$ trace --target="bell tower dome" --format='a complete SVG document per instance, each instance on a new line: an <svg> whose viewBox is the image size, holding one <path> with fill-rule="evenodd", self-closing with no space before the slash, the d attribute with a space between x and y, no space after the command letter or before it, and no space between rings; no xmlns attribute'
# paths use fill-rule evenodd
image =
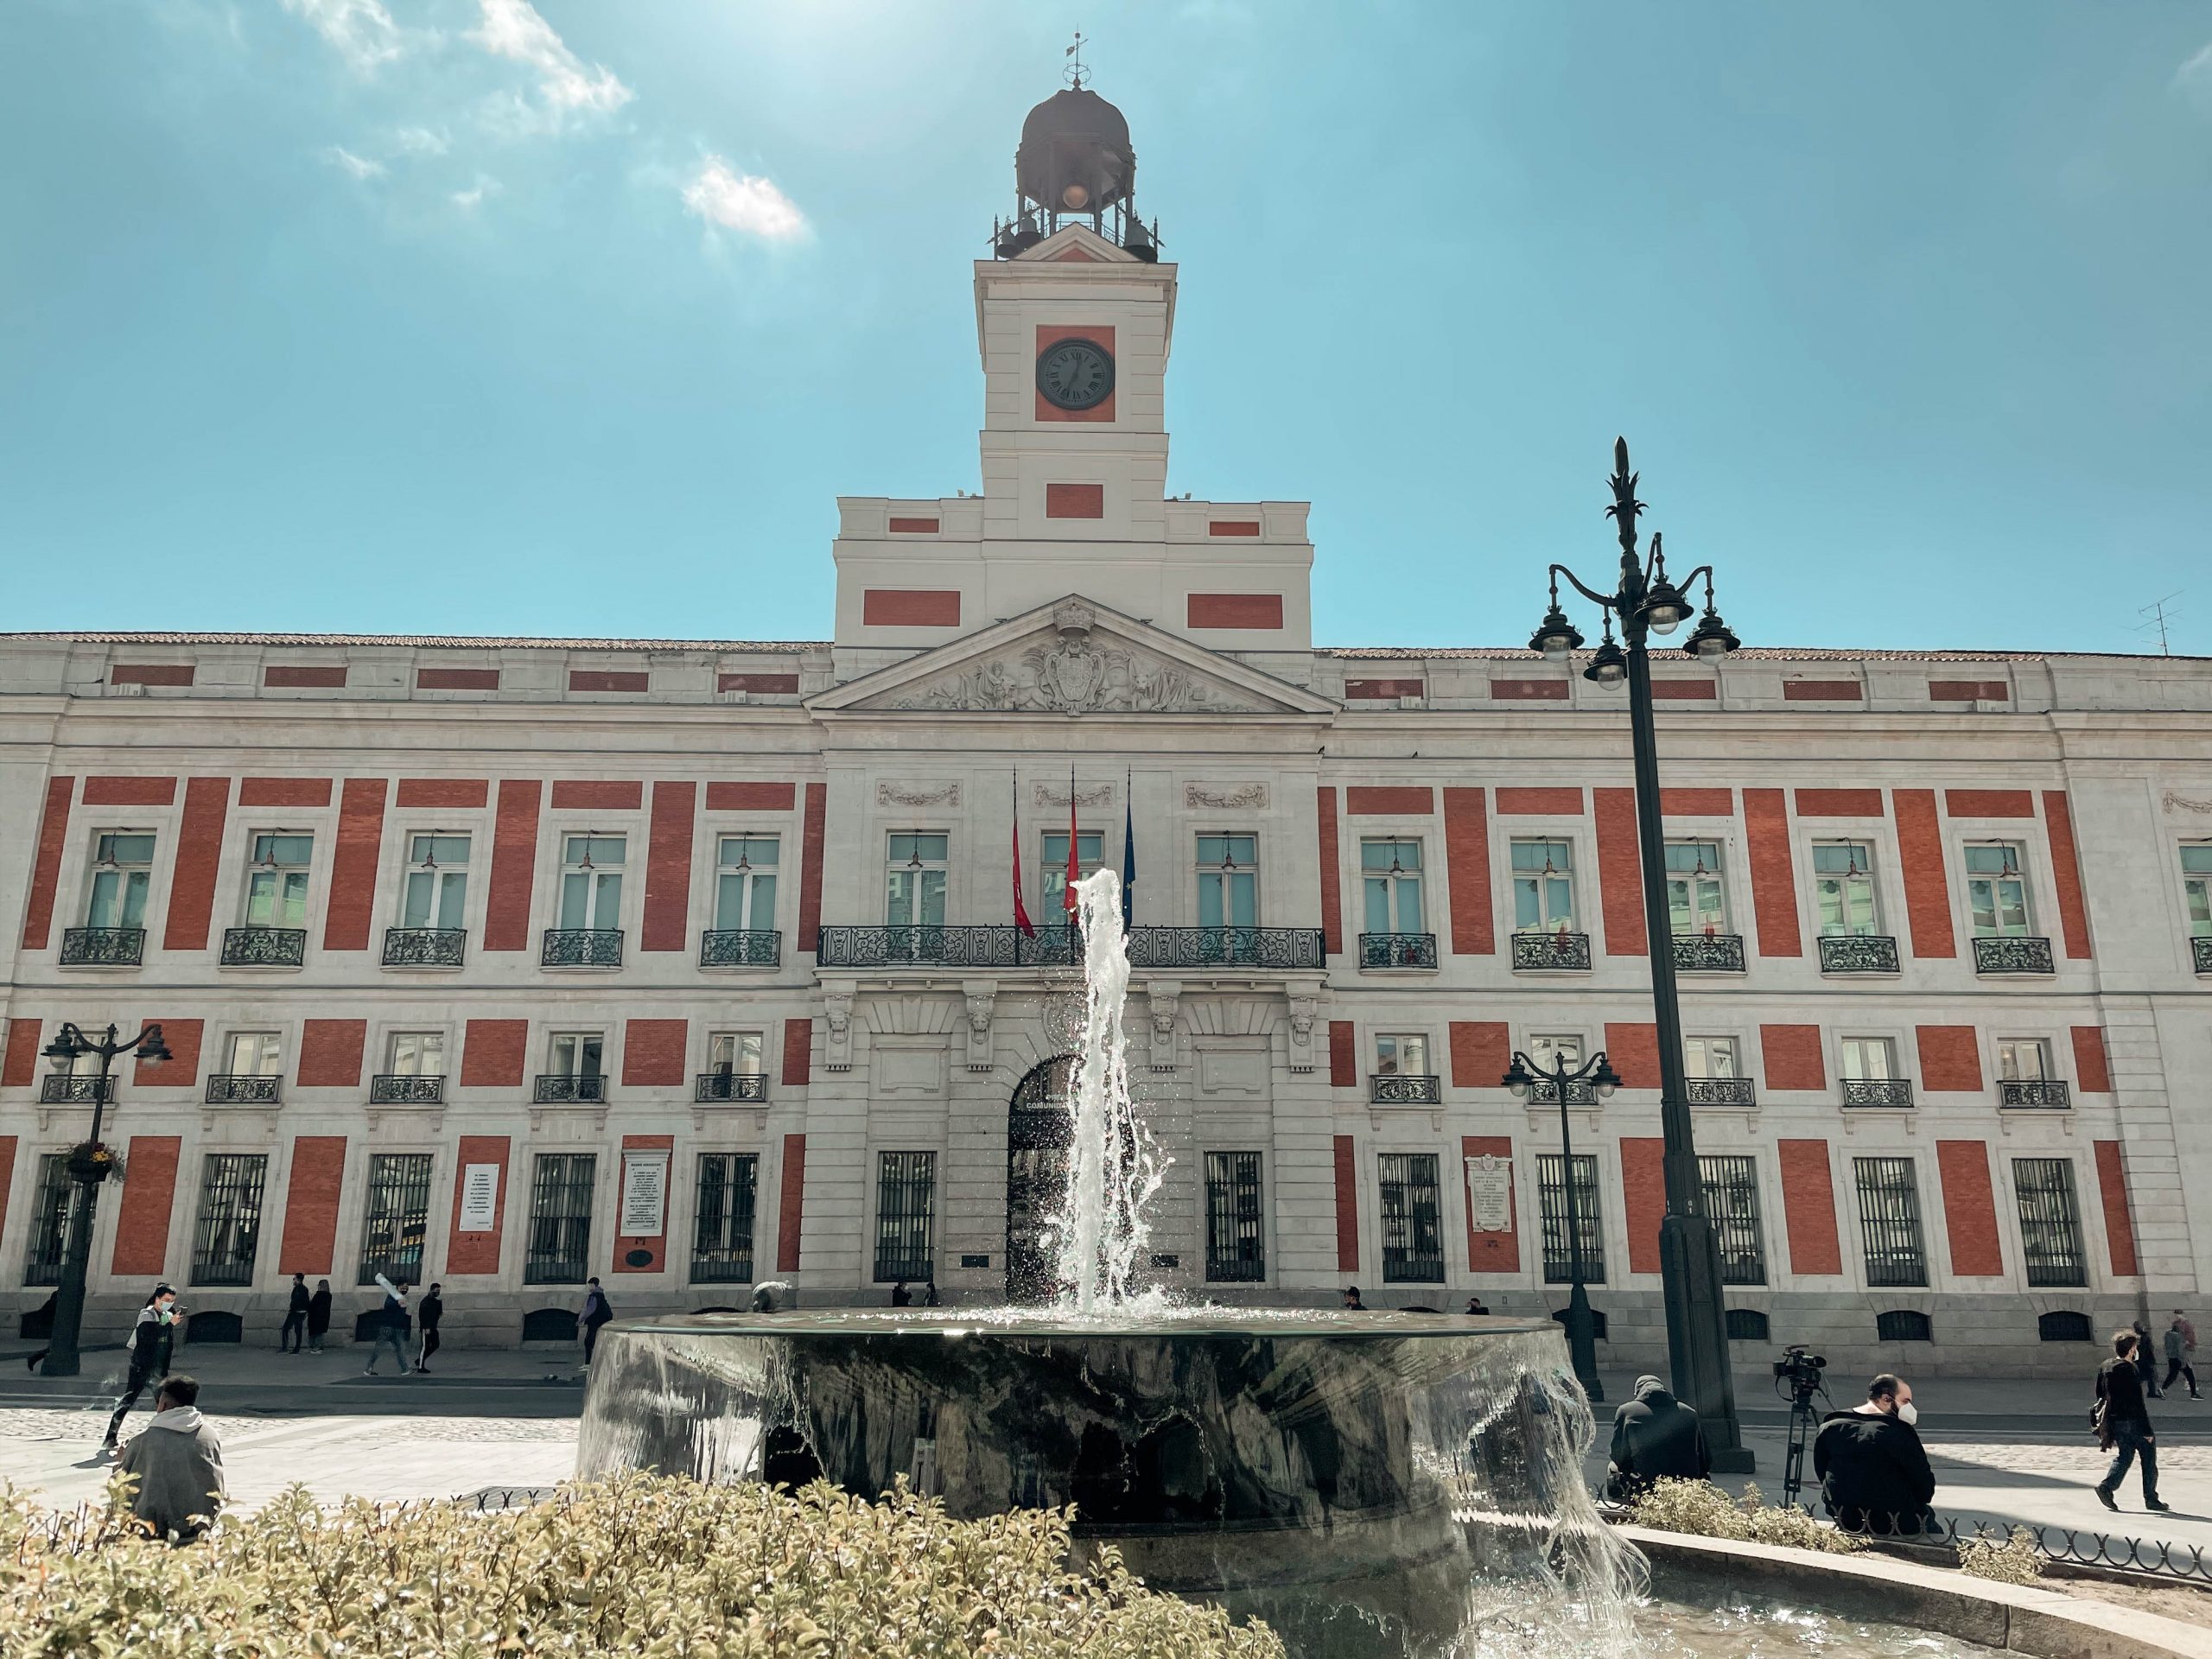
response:
<svg viewBox="0 0 2212 1659"><path fill-rule="evenodd" d="M1017 205L1013 219L995 222L992 242L995 257L1016 258L1070 224L1079 224L1141 262L1157 260L1156 225L1148 227L1136 212L1135 203L1135 158L1126 119L1118 109L1088 87L1089 71L1079 55L1084 41L1080 35L1068 51L1067 86L1031 110L1024 121L1015 157Z"/></svg>

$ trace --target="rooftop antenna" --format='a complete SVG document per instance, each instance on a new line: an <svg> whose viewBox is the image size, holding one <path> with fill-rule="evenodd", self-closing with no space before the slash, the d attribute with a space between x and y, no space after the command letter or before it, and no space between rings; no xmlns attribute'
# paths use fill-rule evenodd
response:
<svg viewBox="0 0 2212 1659"><path fill-rule="evenodd" d="M1064 69L1064 79L1071 89L1080 91L1084 87L1090 72L1081 55L1082 48L1088 43L1078 29L1072 43L1065 50L1064 56L1069 60Z"/></svg>
<svg viewBox="0 0 2212 1659"><path fill-rule="evenodd" d="M2177 591L2139 609L2139 613L2146 616L2146 621L2137 627L2139 632L2156 632L2160 655L2171 656L2168 624L2179 612L2171 605L2183 589Z"/></svg>

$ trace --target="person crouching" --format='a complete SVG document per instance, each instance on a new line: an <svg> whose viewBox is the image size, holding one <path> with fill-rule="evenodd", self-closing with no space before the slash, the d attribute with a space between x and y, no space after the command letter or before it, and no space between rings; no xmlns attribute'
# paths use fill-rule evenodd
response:
<svg viewBox="0 0 2212 1659"><path fill-rule="evenodd" d="M1611 1502L1627 1503L1643 1493L1658 1479L1703 1480L1709 1477L1713 1462L1695 1409L1676 1399L1656 1376L1646 1375L1637 1379L1633 1397L1618 1408L1614 1423L1605 1494Z"/></svg>
<svg viewBox="0 0 2212 1659"><path fill-rule="evenodd" d="M200 1389L196 1379L179 1373L164 1380L156 1396L156 1412L147 1428L122 1449L117 1465L121 1473L137 1478L131 1511L153 1535L181 1544L196 1541L212 1523L227 1497L220 1441L195 1406Z"/></svg>

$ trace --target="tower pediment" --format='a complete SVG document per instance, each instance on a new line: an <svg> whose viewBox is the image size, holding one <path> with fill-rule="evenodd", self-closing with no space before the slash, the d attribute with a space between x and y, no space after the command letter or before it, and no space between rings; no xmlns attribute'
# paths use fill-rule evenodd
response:
<svg viewBox="0 0 2212 1659"><path fill-rule="evenodd" d="M1007 715L1279 715L1327 716L1338 709L1331 701L1072 594L959 641L921 654L810 698L806 706L818 712L919 712Z"/></svg>

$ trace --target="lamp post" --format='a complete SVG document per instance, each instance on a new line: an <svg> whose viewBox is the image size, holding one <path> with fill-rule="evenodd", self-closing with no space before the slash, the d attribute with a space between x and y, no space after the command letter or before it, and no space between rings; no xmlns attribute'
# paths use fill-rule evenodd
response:
<svg viewBox="0 0 2212 1659"><path fill-rule="evenodd" d="M1667 575L1661 536L1654 532L1648 560L1637 553L1637 474L1630 471L1625 439L1617 439L1611 487L1621 558L1612 592L1594 590L1559 563L1550 564L1550 606L1529 646L1552 660L1563 661L1585 641L1558 604L1560 578L1602 609L1603 639L1583 675L1602 687L1626 683L1629 693L1637 830L1661 1078L1665 1213L1660 1230L1661 1266L1674 1393L1698 1408L1717 1471L1751 1471L1752 1458L1742 1443L1729 1362L1718 1243L1705 1210L1687 1096L1669 907L1665 885L1664 845L1647 637L1670 633L1691 616L1694 606L1686 592L1703 580L1705 607L1683 649L1697 661L1717 661L1741 644L1713 608L1711 566L1699 567L1677 585ZM1622 639L1616 644L1612 629L1618 615Z"/></svg>
<svg viewBox="0 0 2212 1659"><path fill-rule="evenodd" d="M1536 1087L1549 1084L1560 1105L1563 1187L1571 1287L1566 1326L1573 1371L1590 1402L1601 1404L1605 1397L1595 1364L1593 1320L1586 1294L1580 1211L1574 1176L1569 1115L1569 1085L1587 1081L1596 1099L1610 1097L1620 1083L1604 1051L1571 1071L1564 1056L1555 1053L1549 1069L1535 1065L1523 1052L1516 1051L1503 1081L1516 1097L1526 1099Z"/></svg>
<svg viewBox="0 0 2212 1659"><path fill-rule="evenodd" d="M111 1023L97 1040L73 1023L63 1022L55 1039L42 1050L45 1057L73 1063L87 1053L99 1056L91 1135L70 1155L70 1173L78 1184L68 1221L60 1281L57 1293L54 1325L41 1374L49 1376L74 1376L80 1370L79 1341L98 1192L109 1166L98 1157L104 1113L109 1098L111 1066L117 1055L129 1053L147 1060L170 1059L159 1024L148 1025L135 1038L118 1041L118 1028Z"/></svg>

